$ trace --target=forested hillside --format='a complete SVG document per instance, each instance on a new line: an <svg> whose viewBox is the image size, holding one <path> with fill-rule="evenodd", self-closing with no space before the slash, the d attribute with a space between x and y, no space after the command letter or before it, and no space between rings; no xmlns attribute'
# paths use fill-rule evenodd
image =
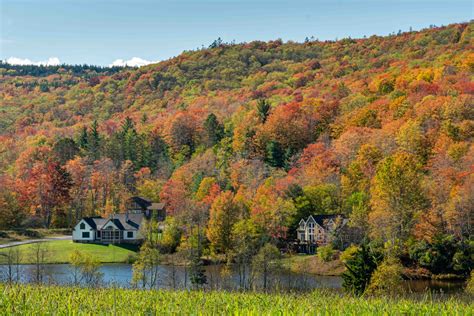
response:
<svg viewBox="0 0 474 316"><path fill-rule="evenodd" d="M212 252L231 253L233 237L258 234L280 241L295 238L294 231L297 222L310 214L340 213L350 217L350 224L371 240L401 245L400 255L434 272L441 266L447 271L466 271L472 268L474 209L474 82L474 23L466 23L389 36L299 43L279 41L227 44L218 40L206 49L185 52L172 59L140 68L113 69L85 66L42 67L0 65L0 216L0 225L5 228L35 226L70 227L82 216L103 215L123 211L125 199L135 194L164 202L178 232L170 237L168 247L174 249L194 231L182 227L206 227L206 239Z"/></svg>

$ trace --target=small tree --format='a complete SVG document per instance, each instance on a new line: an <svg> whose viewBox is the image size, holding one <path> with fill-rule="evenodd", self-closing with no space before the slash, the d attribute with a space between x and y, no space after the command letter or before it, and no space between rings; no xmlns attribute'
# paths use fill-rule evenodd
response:
<svg viewBox="0 0 474 316"><path fill-rule="evenodd" d="M156 286L158 279L159 271L160 255L158 250L149 243L144 243L140 249L139 255L137 261L134 263L132 268L133 270L132 284L136 286L140 284L143 289L147 287L152 288Z"/></svg>
<svg viewBox="0 0 474 316"><path fill-rule="evenodd" d="M232 230L231 239L232 248L230 252L229 261L235 262L239 275L239 283L241 288L247 288L247 283L251 285L251 280L246 280L246 276L249 274L247 270L251 262L251 260L258 250L259 245L261 241L261 234L252 219L247 219L245 220L241 220L235 224Z"/></svg>
<svg viewBox="0 0 474 316"><path fill-rule="evenodd" d="M172 217L167 217L165 221L165 227L161 238L158 243L161 251L165 253L171 253L175 252L180 242L182 234L182 231L179 226L176 220Z"/></svg>
<svg viewBox="0 0 474 316"><path fill-rule="evenodd" d="M38 284L42 284L44 280L45 272L44 264L45 264L48 251L48 250L44 243L43 242L40 242L33 244L33 256L34 264L33 273L32 278L33 276L33 282Z"/></svg>
<svg viewBox="0 0 474 316"><path fill-rule="evenodd" d="M72 274L72 281L75 286L79 285L81 280L81 266L84 260L83 254L78 250L76 249L71 253L69 258L72 268L71 272Z"/></svg>
<svg viewBox="0 0 474 316"><path fill-rule="evenodd" d="M100 267L100 263L99 261L95 259L90 257L86 257L81 267L81 273L82 279L87 286L92 287L97 287L101 284L103 276L103 273L99 271Z"/></svg>
<svg viewBox="0 0 474 316"><path fill-rule="evenodd" d="M86 255L78 250L75 250L70 256L70 261L73 268L71 274L72 272L72 280L74 285L78 285L82 283L90 287L95 287L99 286L102 280L103 274L100 270L100 262L92 257Z"/></svg>
<svg viewBox="0 0 474 316"><path fill-rule="evenodd" d="M264 290L266 291L269 285L269 278L271 274L276 272L280 269L281 265L280 259L281 257L280 251L278 249L275 245L268 243L263 246L255 256L252 261L252 269L254 274L262 277L262 285Z"/></svg>
<svg viewBox="0 0 474 316"><path fill-rule="evenodd" d="M10 285L14 283L19 282L20 276L19 266L21 258L21 254L18 247L10 247L6 253L2 254L4 258L4 262L3 263L5 268L4 271L5 277L5 281Z"/></svg>

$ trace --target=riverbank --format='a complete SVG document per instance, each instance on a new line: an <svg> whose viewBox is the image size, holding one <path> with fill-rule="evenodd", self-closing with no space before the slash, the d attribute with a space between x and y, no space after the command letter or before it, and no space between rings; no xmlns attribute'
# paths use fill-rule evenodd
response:
<svg viewBox="0 0 474 316"><path fill-rule="evenodd" d="M3 312L10 315L33 314L106 314L117 313L123 315L165 314L190 315L211 315L216 314L261 315L313 314L326 315L471 315L474 308L471 295L463 294L447 298L425 295L415 295L404 297L355 297L333 290L318 290L305 294L271 294L250 292L202 291L133 290L129 289L96 289L61 287L56 286L0 285L0 307Z"/></svg>
<svg viewBox="0 0 474 316"><path fill-rule="evenodd" d="M136 245L112 245L75 243L70 240L54 240L41 243L26 244L8 248L0 249L0 260L5 260L4 255L14 252L18 250L20 257L19 263L24 264L33 264L37 260L35 255L39 248L42 254L43 259L41 263L49 264L62 263L69 263L71 254L76 250L82 252L86 257L90 257L101 263L130 263L135 259L138 248Z"/></svg>

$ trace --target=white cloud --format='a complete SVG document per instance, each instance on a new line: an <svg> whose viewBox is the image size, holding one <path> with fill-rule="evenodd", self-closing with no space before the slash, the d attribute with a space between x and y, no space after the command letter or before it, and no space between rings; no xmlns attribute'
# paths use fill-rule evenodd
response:
<svg viewBox="0 0 474 316"><path fill-rule="evenodd" d="M7 63L14 65L42 65L49 66L60 65L61 63L58 57L51 57L44 61L31 61L30 59L24 58L26 59L15 57L11 57L6 60Z"/></svg>
<svg viewBox="0 0 474 316"><path fill-rule="evenodd" d="M117 59L110 64L109 66L118 66L122 67L127 66L135 67L139 67L154 63L156 63L159 61L149 61L138 57L134 57L128 60L118 59Z"/></svg>

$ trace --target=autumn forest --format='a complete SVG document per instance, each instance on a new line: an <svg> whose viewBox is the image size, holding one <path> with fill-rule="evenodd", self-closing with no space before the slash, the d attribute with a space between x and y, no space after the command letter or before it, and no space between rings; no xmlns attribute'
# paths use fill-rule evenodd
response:
<svg viewBox="0 0 474 316"><path fill-rule="evenodd" d="M343 214L357 233L350 239L333 245L343 250L351 244L376 244L408 267L434 273L469 274L474 264L474 82L474 26L473 22L389 35L331 41L307 40L301 43L276 40L267 42L227 43L218 39L205 48L185 52L168 60L142 67L46 66L18 66L0 63L0 228L71 228L84 216L103 216L123 212L127 198L137 195L166 204L168 229L161 244L163 251L172 252L198 235L208 252L225 255L238 253L240 247L252 249L254 240L264 240L284 249L295 239L299 220L313 214ZM235 242L243 236L242 244Z"/></svg>

